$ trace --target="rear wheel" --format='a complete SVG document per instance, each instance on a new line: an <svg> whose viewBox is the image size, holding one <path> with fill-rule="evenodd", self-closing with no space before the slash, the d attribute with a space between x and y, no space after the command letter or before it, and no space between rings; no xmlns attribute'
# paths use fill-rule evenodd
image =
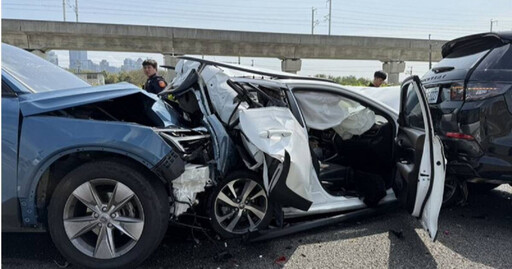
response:
<svg viewBox="0 0 512 269"><path fill-rule="evenodd" d="M443 195L443 200L442 207L449 207L461 203L465 202L467 198L467 183L454 176L446 176L445 183Z"/></svg>
<svg viewBox="0 0 512 269"><path fill-rule="evenodd" d="M72 263L83 267L94 268L128 268L135 267L148 257L158 245L166 232L169 213L167 195L161 183L156 181L152 183L146 176L122 162L106 161L98 161L84 164L66 175L58 185L53 193L49 208L49 230L55 244L65 258Z"/></svg>
<svg viewBox="0 0 512 269"><path fill-rule="evenodd" d="M253 173L244 171L242 172L235 172L230 175L217 186L211 194L208 203L208 211L209 215L212 220L212 227L218 234L225 238L231 238L241 236L249 232L258 230L266 227L271 220L273 211L268 199L267 194L257 175Z"/></svg>

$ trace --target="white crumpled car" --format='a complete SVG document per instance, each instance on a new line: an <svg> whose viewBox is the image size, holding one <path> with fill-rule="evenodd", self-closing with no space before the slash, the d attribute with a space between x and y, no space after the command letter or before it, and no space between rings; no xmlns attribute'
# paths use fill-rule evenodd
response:
<svg viewBox="0 0 512 269"><path fill-rule="evenodd" d="M419 219L432 238L436 238L438 218L442 201L445 172L445 160L441 141L433 132L432 121L420 80L416 76L406 79L400 88L399 111L380 101L382 97L372 97L377 91L346 88L326 80L252 68L187 57L183 57L175 68L177 76L161 96L172 95L172 101L167 101L181 116L182 127L162 130L162 137L170 142L186 163L185 172L172 182L173 192L172 218L178 222L185 215L200 215L203 208L214 230L223 237L233 237L249 234L280 235L316 226L324 220L328 223L338 216L348 216L380 207L398 200L411 214ZM294 230L293 219L304 216L318 216L313 225L303 224Z"/></svg>

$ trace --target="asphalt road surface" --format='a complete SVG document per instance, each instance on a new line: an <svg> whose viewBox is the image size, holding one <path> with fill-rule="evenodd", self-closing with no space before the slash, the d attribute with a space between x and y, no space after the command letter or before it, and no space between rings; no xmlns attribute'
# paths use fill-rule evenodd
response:
<svg viewBox="0 0 512 269"><path fill-rule="evenodd" d="M252 245L241 244L239 240L223 241L215 243L203 238L197 242L190 236L188 230L170 231L157 251L140 268L282 268L392 268L512 268L512 187L505 184L496 189L484 194L470 196L467 205L442 210L439 223L440 229L437 242L433 243L419 225L415 219L402 210L394 210L389 213L347 223L339 224ZM47 234L2 234L2 268L58 268L66 263L56 250ZM229 254L219 261L213 256L226 250Z"/></svg>

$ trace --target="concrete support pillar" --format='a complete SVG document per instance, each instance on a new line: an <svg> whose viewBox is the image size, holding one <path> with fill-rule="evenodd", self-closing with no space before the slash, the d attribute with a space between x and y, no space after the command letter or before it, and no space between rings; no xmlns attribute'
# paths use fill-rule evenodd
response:
<svg viewBox="0 0 512 269"><path fill-rule="evenodd" d="M283 59L281 63L282 71L285 72L296 74L297 72L301 70L301 59Z"/></svg>
<svg viewBox="0 0 512 269"><path fill-rule="evenodd" d="M176 67L177 64L179 60L179 59L176 57L180 55L170 54L165 54L164 52L164 58L163 56L164 61L163 65L169 66ZM172 81L176 76L176 74L173 69L167 69L167 76L163 78L169 83L173 82Z"/></svg>
<svg viewBox="0 0 512 269"><path fill-rule="evenodd" d="M388 84L396 85L400 83L399 80L399 74L405 71L405 62L403 61L385 61L387 62L383 62L383 71L387 73L388 75Z"/></svg>
<svg viewBox="0 0 512 269"><path fill-rule="evenodd" d="M41 51L43 50L34 49L36 50L28 50L32 53L44 59L47 59L46 51Z"/></svg>

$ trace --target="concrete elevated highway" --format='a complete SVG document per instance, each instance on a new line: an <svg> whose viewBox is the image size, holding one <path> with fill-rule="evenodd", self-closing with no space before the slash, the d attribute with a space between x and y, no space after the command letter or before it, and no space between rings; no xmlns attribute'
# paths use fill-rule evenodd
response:
<svg viewBox="0 0 512 269"><path fill-rule="evenodd" d="M278 58L282 60L282 70L295 73L301 69L301 59L373 60L380 60L383 64L383 70L387 72L391 83L398 83L398 74L405 70L405 61L428 61L431 44L432 61L439 61L441 57L441 46L447 41L439 40L413 39L351 36L336 36L301 34L293 34L215 30L168 27L87 23L2 19L2 41L32 51L45 52L52 49L137 52L160 53L164 54L164 64L174 65L176 59L172 56L187 54L225 56L256 57Z"/></svg>

